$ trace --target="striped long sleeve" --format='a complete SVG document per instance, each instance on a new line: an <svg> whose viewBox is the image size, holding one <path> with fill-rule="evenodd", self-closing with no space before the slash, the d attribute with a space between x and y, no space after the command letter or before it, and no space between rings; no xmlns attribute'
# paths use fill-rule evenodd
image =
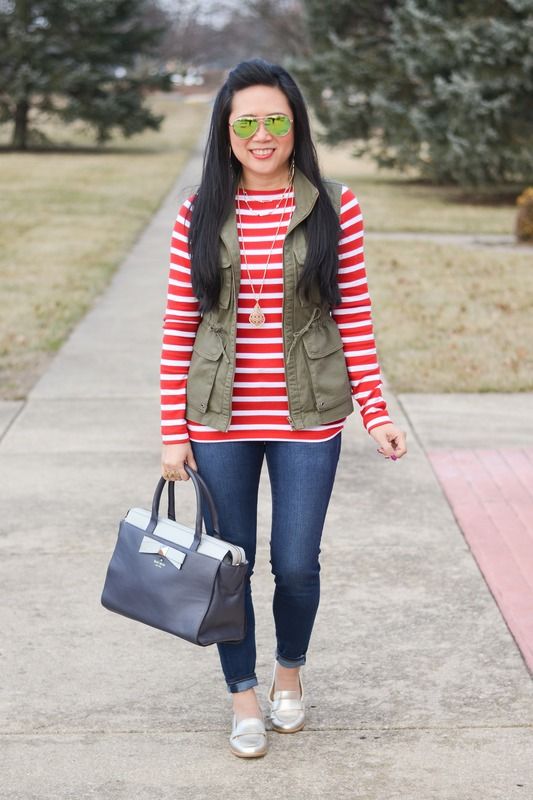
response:
<svg viewBox="0 0 533 800"><path fill-rule="evenodd" d="M348 187L343 187L340 220L342 232L338 250L339 256L338 280L342 301L331 313L340 331L354 398L359 406L364 426L368 432L374 427L391 422L387 412L386 404L381 392L381 378L373 329L371 299L369 294L364 256L364 227L360 205L354 193Z"/></svg>
<svg viewBox="0 0 533 800"><path fill-rule="evenodd" d="M182 205L176 218L172 233L170 249L170 264L168 278L167 303L163 320L163 335L160 370L161 416L161 435L163 444L183 443L189 440L185 414L187 376L197 329L201 320L198 301L192 290L188 242L189 214L193 198L191 197Z"/></svg>

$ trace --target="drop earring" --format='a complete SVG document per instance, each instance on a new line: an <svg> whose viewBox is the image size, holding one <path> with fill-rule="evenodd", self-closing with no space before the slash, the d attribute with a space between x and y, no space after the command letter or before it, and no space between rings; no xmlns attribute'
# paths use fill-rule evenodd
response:
<svg viewBox="0 0 533 800"><path fill-rule="evenodd" d="M292 157L289 168L289 186L293 183L295 171L295 151L293 151Z"/></svg>

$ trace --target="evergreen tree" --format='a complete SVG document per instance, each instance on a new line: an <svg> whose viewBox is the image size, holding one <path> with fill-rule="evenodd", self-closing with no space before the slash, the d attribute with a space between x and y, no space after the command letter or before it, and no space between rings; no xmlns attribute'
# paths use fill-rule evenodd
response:
<svg viewBox="0 0 533 800"><path fill-rule="evenodd" d="M66 122L82 119L95 129L98 142L102 143L109 139L113 128L119 128L127 137L149 127L158 130L162 119L143 107L143 94L148 87L169 88L169 75L152 74L139 66L140 57L151 55L163 32L163 27L148 26L145 19L148 4L143 0L0 0L0 123L13 122L12 145L18 149L27 149L30 115L35 112L57 115Z"/></svg>
<svg viewBox="0 0 533 800"><path fill-rule="evenodd" d="M330 143L357 138L356 154L371 153L379 165L403 168L413 165L432 180L472 186L533 179L533 0L397 0L389 2L303 0L310 40L310 56L292 65L305 85Z"/></svg>

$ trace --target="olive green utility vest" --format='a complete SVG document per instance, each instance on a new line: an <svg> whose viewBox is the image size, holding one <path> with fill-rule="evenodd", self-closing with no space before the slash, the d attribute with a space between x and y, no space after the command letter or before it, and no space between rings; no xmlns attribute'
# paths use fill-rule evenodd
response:
<svg viewBox="0 0 533 800"><path fill-rule="evenodd" d="M288 421L293 429L302 429L334 421L349 415L354 409L351 389L340 332L326 305L321 302L318 288L314 289L312 298L309 302L294 291L304 263L306 254L306 240L302 223L311 212L318 196L316 188L298 168L294 177L295 209L284 240L283 259L283 352L289 411ZM236 310L240 284L240 254L235 211L231 211L220 233L220 255L221 287L218 308L204 314L197 331L187 380L186 399L186 418L226 432L230 424L235 365L237 322ZM326 179L325 185L335 208L339 214L342 184Z"/></svg>

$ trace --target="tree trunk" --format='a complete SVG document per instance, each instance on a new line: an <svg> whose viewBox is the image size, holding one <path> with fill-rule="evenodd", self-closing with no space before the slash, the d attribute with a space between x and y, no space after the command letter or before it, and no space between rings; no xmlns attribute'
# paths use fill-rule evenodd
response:
<svg viewBox="0 0 533 800"><path fill-rule="evenodd" d="M27 144L28 121L29 103L27 98L17 103L15 114L15 124L13 133L12 144L15 149L20 150L27 150Z"/></svg>

